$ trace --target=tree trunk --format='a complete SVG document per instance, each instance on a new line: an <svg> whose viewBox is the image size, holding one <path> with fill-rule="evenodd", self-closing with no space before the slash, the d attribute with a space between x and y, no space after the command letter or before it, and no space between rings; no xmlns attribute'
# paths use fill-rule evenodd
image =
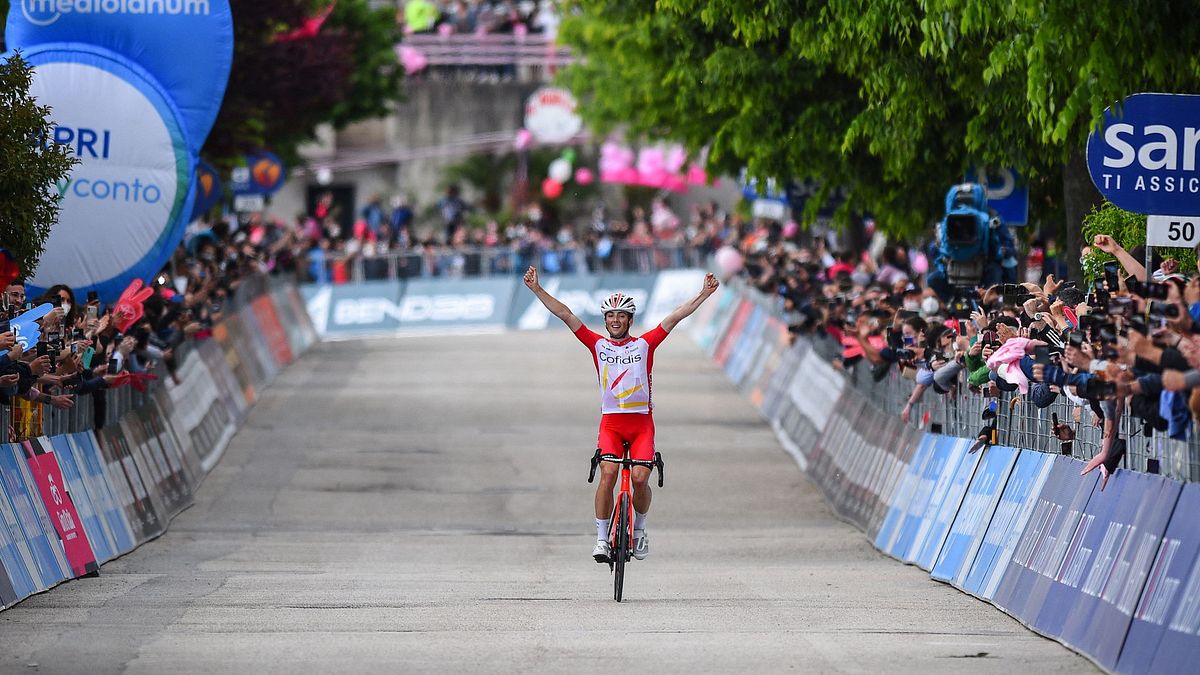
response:
<svg viewBox="0 0 1200 675"><path fill-rule="evenodd" d="M1082 241L1082 220L1094 208L1101 203L1102 197L1092 182L1087 167L1086 156L1082 146L1071 152L1063 171L1063 203L1066 225L1066 239L1060 255L1064 256L1068 271L1068 279L1081 283L1083 279L1079 256L1082 247L1086 242Z"/></svg>

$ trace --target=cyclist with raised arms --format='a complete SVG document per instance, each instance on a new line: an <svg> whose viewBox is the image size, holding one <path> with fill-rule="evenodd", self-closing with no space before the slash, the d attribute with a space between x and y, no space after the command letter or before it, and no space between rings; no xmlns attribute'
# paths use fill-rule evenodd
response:
<svg viewBox="0 0 1200 675"><path fill-rule="evenodd" d="M600 307L608 334L607 339L587 328L570 309L539 285L537 269L531 266L524 275L524 282L551 313L558 317L591 352L601 388L601 418L597 444L602 454L623 457L623 442L630 443L630 458L636 461L652 461L654 457L654 427L652 414L651 377L655 349L678 323L693 313L720 285L713 274L707 274L697 296L681 305L664 318L658 326L639 337L630 337L629 330L637 309L630 295L615 293L604 300ZM595 497L595 509L597 541L592 554L597 563L608 563L610 558L608 536L613 505L613 492L618 475L618 464L601 462L601 476ZM650 467L635 465L632 471L634 518L634 557L642 561L649 553L645 522L651 504Z"/></svg>

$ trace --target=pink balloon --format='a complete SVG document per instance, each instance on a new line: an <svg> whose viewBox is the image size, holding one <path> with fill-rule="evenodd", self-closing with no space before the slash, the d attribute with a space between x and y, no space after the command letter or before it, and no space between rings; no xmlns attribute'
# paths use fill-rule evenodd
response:
<svg viewBox="0 0 1200 675"><path fill-rule="evenodd" d="M675 144L668 147L665 156L665 167L668 172L674 174L680 173L686 161L686 153L682 145Z"/></svg>
<svg viewBox="0 0 1200 675"><path fill-rule="evenodd" d="M594 178L593 172L588 167L579 167L574 174L574 178L577 184L586 186L593 182Z"/></svg>
<svg viewBox="0 0 1200 675"><path fill-rule="evenodd" d="M783 226L782 235L786 238L790 238L795 236L798 230L798 224L794 220L790 220Z"/></svg>
<svg viewBox="0 0 1200 675"><path fill-rule="evenodd" d="M428 61L425 55L419 50L402 44L399 48L400 60L405 69L407 75L412 75L422 70L427 66Z"/></svg>
<svg viewBox="0 0 1200 675"><path fill-rule="evenodd" d="M546 178L542 183L542 191L545 196L550 199L556 199L562 194L563 188L563 184L551 178Z"/></svg>
<svg viewBox="0 0 1200 675"><path fill-rule="evenodd" d="M734 248L727 245L719 249L715 254L714 259L722 280L727 280L736 274L742 269L743 261L741 254Z"/></svg>
<svg viewBox="0 0 1200 675"><path fill-rule="evenodd" d="M527 129L523 128L518 130L514 139L514 147L518 150L527 150L533 143L533 134Z"/></svg>
<svg viewBox="0 0 1200 675"><path fill-rule="evenodd" d="M444 38L449 36L454 33L454 27L451 23L443 22L437 26L437 31L439 35Z"/></svg>

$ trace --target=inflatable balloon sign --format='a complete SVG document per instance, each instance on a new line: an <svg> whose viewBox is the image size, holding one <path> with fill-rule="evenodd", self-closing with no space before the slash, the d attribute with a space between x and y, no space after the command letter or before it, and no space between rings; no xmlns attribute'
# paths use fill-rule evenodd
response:
<svg viewBox="0 0 1200 675"><path fill-rule="evenodd" d="M109 303L135 278L147 278L158 273L178 245L192 211L194 159L183 118L166 91L142 68L123 56L99 47L75 43L39 45L25 50L23 55L34 68L31 93L41 105L49 105L55 127L50 141L66 146L81 161L55 189L62 196L58 221L52 228L35 276L28 281L33 295L59 282L71 286L77 294L93 289Z"/></svg>
<svg viewBox="0 0 1200 675"><path fill-rule="evenodd" d="M588 167L579 167L574 174L574 179L579 185L584 186L591 184L594 180L594 174Z"/></svg>
<svg viewBox="0 0 1200 675"><path fill-rule="evenodd" d="M5 37L7 49L27 52L33 47L50 43L82 43L107 49L141 66L161 88L178 109L191 154L197 155L211 129L221 105L231 67L234 41L233 19L228 0L10 0Z"/></svg>

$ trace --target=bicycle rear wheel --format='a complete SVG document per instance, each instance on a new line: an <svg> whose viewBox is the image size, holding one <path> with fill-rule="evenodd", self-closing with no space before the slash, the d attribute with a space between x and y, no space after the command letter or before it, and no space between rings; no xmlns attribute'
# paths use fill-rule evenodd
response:
<svg viewBox="0 0 1200 675"><path fill-rule="evenodd" d="M621 495L617 510L618 510L616 545L613 552L615 558L614 567L614 599L618 602L622 601L623 581L626 562L629 556L630 540L629 542L627 495Z"/></svg>

